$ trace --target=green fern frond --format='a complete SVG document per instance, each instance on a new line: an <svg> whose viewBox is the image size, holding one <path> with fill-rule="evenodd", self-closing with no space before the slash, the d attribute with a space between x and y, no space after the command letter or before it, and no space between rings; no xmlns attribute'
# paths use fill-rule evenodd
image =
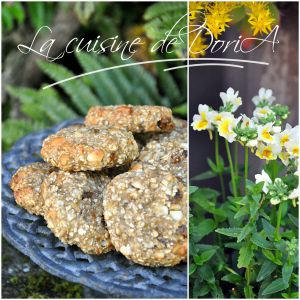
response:
<svg viewBox="0 0 300 300"><path fill-rule="evenodd" d="M38 90L32 89L33 88L7 86L6 89L10 96L17 98L20 102L21 104L20 108L23 113L34 120L44 122L44 120L47 120L43 107L37 104L39 98L39 94Z"/></svg>
<svg viewBox="0 0 300 300"><path fill-rule="evenodd" d="M45 113L48 117L53 123L57 123L65 120L78 118L78 115L65 104L62 99L54 88L51 87L44 90L43 89L39 90L39 100L40 98L39 105L41 106Z"/></svg>
<svg viewBox="0 0 300 300"><path fill-rule="evenodd" d="M187 13L187 2L164 2L162 3L156 3L148 7L143 17L144 17L144 19L148 21L149 20L162 15L163 12L165 14L173 12L178 12L178 11Z"/></svg>
<svg viewBox="0 0 300 300"><path fill-rule="evenodd" d="M95 105L99 104L99 101L88 86L83 83L81 79L76 79L60 84L60 85L69 97L73 104L78 109L80 113L84 114L88 111L89 107ZM74 76L74 73L73 73L63 66L52 62L50 63L46 62L38 61L38 64L42 71L48 75L52 80L58 81Z"/></svg>
<svg viewBox="0 0 300 300"><path fill-rule="evenodd" d="M13 118L5 120L2 124L2 140L3 150L6 151L13 145L13 143L25 135L30 133L31 132L40 130L44 128L45 128L45 124L43 122L31 121L28 120L12 119Z"/></svg>
<svg viewBox="0 0 300 300"><path fill-rule="evenodd" d="M146 11L143 18L147 21L144 26L145 31L147 36L152 40L152 46L157 42L161 40L166 38L166 33L172 29L172 34L177 34L181 30L187 26L187 3L182 3L169 2L165 3L156 3L150 6ZM174 44L175 53L179 56L183 56L186 51L187 45L187 39L185 38L187 35L182 36L183 41L179 40L177 44ZM173 36L166 39L169 40L174 37Z"/></svg>
<svg viewBox="0 0 300 300"><path fill-rule="evenodd" d="M94 75L89 75L91 84L100 99L99 102L105 105L112 104L119 104L124 103L122 94L120 93L111 77L111 70L106 72L93 74ZM76 53L76 56L81 66L85 72L94 71L100 69L107 67L103 64L101 64L100 59L94 57L86 53Z"/></svg>
<svg viewBox="0 0 300 300"><path fill-rule="evenodd" d="M134 66L126 67L121 69L134 87L133 93L135 94L137 88L142 87L144 90L144 94L142 98L137 99L139 104L145 104L152 105L156 103L160 103L161 96L158 91L157 83L153 75L148 71L140 65L136 65ZM111 57L115 64L116 65L131 64L135 62L131 59L128 59L125 61L121 59L118 55L113 54Z"/></svg>

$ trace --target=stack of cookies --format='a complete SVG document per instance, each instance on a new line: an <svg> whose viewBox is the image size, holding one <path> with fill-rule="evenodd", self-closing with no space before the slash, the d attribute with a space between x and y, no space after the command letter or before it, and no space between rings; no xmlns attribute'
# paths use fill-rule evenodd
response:
<svg viewBox="0 0 300 300"><path fill-rule="evenodd" d="M174 119L171 110L165 107L120 105L120 106L91 107L85 119L85 124L73 125L45 138L41 151L41 155L45 162L34 163L20 168L14 175L10 184L17 203L31 213L43 216L52 232L64 243L78 246L85 253L99 255L115 249L131 260L139 264L149 266L173 266L186 259L187 249L187 187L187 126L185 121Z"/></svg>

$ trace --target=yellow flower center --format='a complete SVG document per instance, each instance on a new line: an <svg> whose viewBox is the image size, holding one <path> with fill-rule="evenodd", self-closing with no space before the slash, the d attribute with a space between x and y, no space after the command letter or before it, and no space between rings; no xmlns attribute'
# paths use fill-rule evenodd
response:
<svg viewBox="0 0 300 300"><path fill-rule="evenodd" d="M195 128L198 130L202 130L207 128L208 122L208 121L204 119L205 120L201 120L196 123Z"/></svg>
<svg viewBox="0 0 300 300"><path fill-rule="evenodd" d="M266 130L262 132L262 137L267 140L270 141L274 140L273 139L273 138L270 133Z"/></svg>
<svg viewBox="0 0 300 300"><path fill-rule="evenodd" d="M298 156L299 154L299 148L300 147L297 146L293 147L292 151L293 155Z"/></svg>
<svg viewBox="0 0 300 300"><path fill-rule="evenodd" d="M272 157L272 151L268 149L264 149L262 152L262 157L266 158L267 159L273 158Z"/></svg>
<svg viewBox="0 0 300 300"><path fill-rule="evenodd" d="M226 121L225 119L221 125L220 123L220 133L224 134L225 135L229 134L230 132L229 128L230 122L230 121L228 118Z"/></svg>
<svg viewBox="0 0 300 300"><path fill-rule="evenodd" d="M222 120L222 116L220 115L216 115L214 119L215 119L215 122L220 122Z"/></svg>
<svg viewBox="0 0 300 300"><path fill-rule="evenodd" d="M280 140L280 145L282 146L287 142L289 141L289 136L286 134L282 136Z"/></svg>
<svg viewBox="0 0 300 300"><path fill-rule="evenodd" d="M268 111L265 109L261 109L260 112L262 114L267 114Z"/></svg>

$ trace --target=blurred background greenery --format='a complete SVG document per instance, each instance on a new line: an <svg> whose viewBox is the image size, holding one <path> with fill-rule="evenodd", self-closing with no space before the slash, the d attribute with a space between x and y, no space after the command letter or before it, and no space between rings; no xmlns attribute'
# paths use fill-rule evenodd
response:
<svg viewBox="0 0 300 300"><path fill-rule="evenodd" d="M9 150L16 140L30 132L42 129L67 119L74 119L85 115L89 107L93 105L109 105L125 103L132 104L165 105L171 107L176 114L186 117L186 72L184 68L164 73L165 63L147 65L118 69L84 77L44 90L40 89L45 85L78 74L98 69L129 62L166 58L186 57L186 44L176 45L172 54L162 54L150 53L149 49L154 43L164 37L166 31L170 30L179 18L186 14L187 6L186 2L147 3L131 2L114 3L106 2L3 2L2 7L2 33L3 37L2 46L3 52L2 89L2 146L4 151ZM94 39L100 34L102 39L118 35L121 40L132 40L139 35L147 42L141 46L130 61L123 62L117 52L111 55L95 55L85 52L65 55L62 59L50 63L33 52L25 55L18 51L17 47L19 43L30 45L34 35L40 27L45 25L49 26L52 30L52 38L56 39L55 48L51 50L53 56L61 52L67 42L75 36L86 40ZM49 37L40 36L36 44L45 42ZM187 25L184 17L178 28Z"/></svg>

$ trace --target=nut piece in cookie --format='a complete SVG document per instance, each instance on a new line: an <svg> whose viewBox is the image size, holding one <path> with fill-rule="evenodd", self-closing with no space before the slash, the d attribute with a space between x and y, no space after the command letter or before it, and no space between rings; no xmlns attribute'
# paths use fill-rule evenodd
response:
<svg viewBox="0 0 300 300"><path fill-rule="evenodd" d="M41 154L45 161L65 171L71 171L100 170L107 167L117 167L133 161L138 155L138 147L131 132L123 130L111 128L101 129L97 127L72 126L67 128L62 129L55 134L51 135L45 139L41 150Z"/></svg>
<svg viewBox="0 0 300 300"><path fill-rule="evenodd" d="M44 215L44 202L40 194L40 187L44 178L54 171L55 168L48 164L43 162L37 162L19 168L17 172L13 176L10 182L10 186L14 193L16 203L25 209L30 213L37 215Z"/></svg>
<svg viewBox="0 0 300 300"><path fill-rule="evenodd" d="M112 242L116 249L129 259L139 264L149 266L172 266L177 264L186 259L187 251L187 217L186 188L183 183L170 173L159 170L148 170L132 171L119 175L112 180L107 187L104 198L104 213L105 219L111 238Z"/></svg>
<svg viewBox="0 0 300 300"><path fill-rule="evenodd" d="M136 133L145 132L169 132L174 128L174 124L171 109L160 106L143 106L121 105L116 106L96 106L90 108L85 119L85 124L89 126L94 125L102 127L111 127L123 129Z"/></svg>
<svg viewBox="0 0 300 300"><path fill-rule="evenodd" d="M51 174L44 180L41 189L41 193L45 201L45 212L44 216L48 226L55 235L63 242L72 245L76 245L81 248L83 252L91 254L99 254L109 252L113 247L104 221L103 210L103 193L107 185L110 180L108 176L101 174L86 172L71 173L71 172L58 171Z"/></svg>

